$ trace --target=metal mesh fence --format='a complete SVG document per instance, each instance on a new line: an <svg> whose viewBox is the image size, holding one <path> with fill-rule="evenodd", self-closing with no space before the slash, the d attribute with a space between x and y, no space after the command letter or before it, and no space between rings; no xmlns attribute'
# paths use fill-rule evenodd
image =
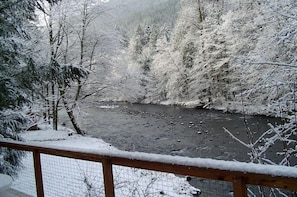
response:
<svg viewBox="0 0 297 197"><path fill-rule="evenodd" d="M166 173L127 167L118 166L114 166L113 169L114 174L115 194L116 197L123 197L121 196L130 197L161 197L171 196L169 197L177 196L181 197L186 196L199 196L200 190L192 186L187 182L185 177L179 177L171 173Z"/></svg>
<svg viewBox="0 0 297 197"><path fill-rule="evenodd" d="M105 196L103 182L102 167L101 163L68 158L49 155L41 154L41 163L43 180L44 192L45 196L50 197L75 197L80 196L101 197ZM23 160L24 168L19 172L19 176L14 182L12 188L28 195L33 196L37 195L36 191L34 169L32 153L28 153L26 157Z"/></svg>
<svg viewBox="0 0 297 197"><path fill-rule="evenodd" d="M104 196L104 187L103 182L102 167L101 163L67 158L48 155L43 155L42 153L41 157L43 180L45 196L59 196L63 197L66 196L70 197L85 196Z"/></svg>
<svg viewBox="0 0 297 197"><path fill-rule="evenodd" d="M105 196L103 183L102 164L99 162L93 162L56 156L41 154L41 163L43 180L44 192L45 196L50 197L79 196L98 197ZM137 197L174 196L199 196L199 190L191 185L186 179L186 177L180 177L170 173L164 173L153 171L113 165L113 173L115 189L115 193L117 197ZM32 153L28 152L23 160L24 168L19 172L19 176L14 182L12 188L28 195L33 196L37 196L34 171L33 158Z"/></svg>
<svg viewBox="0 0 297 197"><path fill-rule="evenodd" d="M197 196L206 197L226 197L233 196L233 192L232 183L199 178L179 176L172 173L166 173L148 170L113 165L113 174L116 197L180 197L193 197ZM94 162L42 154L41 155L41 164L45 197L77 197L81 196L92 197L101 197L105 196L103 179L102 164L99 162ZM23 160L24 167L19 173L18 177L13 181L12 189L16 190L31 196L37 196L36 189L32 152L27 152ZM248 185L248 196L286 196L297 197L296 192L271 188Z"/></svg>
<svg viewBox="0 0 297 197"><path fill-rule="evenodd" d="M18 176L14 178L14 181L11 187L13 189L21 192L26 194L30 196L35 196L37 195L36 190L35 176L34 171L33 156L32 152L26 152L25 156L22 161L22 165L23 165L22 169L18 172Z"/></svg>
<svg viewBox="0 0 297 197"><path fill-rule="evenodd" d="M200 189L201 191L201 193L199 197L228 197L233 196L233 194L232 189L233 191L232 183L223 181L212 180L199 178L189 178L189 180L190 184Z"/></svg>

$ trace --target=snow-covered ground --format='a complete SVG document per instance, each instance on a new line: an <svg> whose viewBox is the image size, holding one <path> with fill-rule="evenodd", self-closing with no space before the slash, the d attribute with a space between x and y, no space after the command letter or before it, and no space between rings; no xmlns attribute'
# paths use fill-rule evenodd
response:
<svg viewBox="0 0 297 197"><path fill-rule="evenodd" d="M104 196L104 187L103 182L102 167L100 163L72 159L48 155L41 155L42 168L45 196L93 196ZM191 186L185 179L169 173L164 173L118 166L113 167L114 174L115 192L117 196L123 196L127 197L131 196L192 196L199 190ZM53 131L47 126L43 126L42 130L26 132L21 135L26 141L40 142L44 145L51 145L55 146L76 148L90 150L115 150L117 149L99 139L74 134L70 129L60 127L60 131ZM13 182L12 188L36 197L33 161L31 152L23 160L24 167L20 172L18 177Z"/></svg>

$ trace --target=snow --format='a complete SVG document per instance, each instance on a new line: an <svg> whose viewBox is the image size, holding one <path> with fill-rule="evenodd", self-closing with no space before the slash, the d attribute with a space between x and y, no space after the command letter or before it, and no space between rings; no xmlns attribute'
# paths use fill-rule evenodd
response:
<svg viewBox="0 0 297 197"><path fill-rule="evenodd" d="M104 196L104 189L101 163L78 160L42 154L41 158L45 196ZM117 166L113 166L115 190L116 195L122 196L191 196L200 191L189 184L185 178L178 177L170 173L164 173L140 169ZM47 147L63 148L77 151L94 152L101 154L111 154L129 157L134 156L141 158L145 157L140 153L128 153L118 150L102 140L86 136L82 136L75 134L69 129L61 127L59 131L54 131L49 128L49 125L42 125L43 130L26 132L20 135L31 144L41 145ZM18 176L14 181L12 185L13 189L20 191L32 196L36 196L33 161L32 154L29 152L23 160L24 168L19 172Z"/></svg>
<svg viewBox="0 0 297 197"><path fill-rule="evenodd" d="M102 105L100 106L99 107L99 108L104 109L114 109L119 107L119 105Z"/></svg>
<svg viewBox="0 0 297 197"><path fill-rule="evenodd" d="M110 155L114 157L122 157L135 160L142 160L156 162L161 162L171 164L191 166L195 166L203 168L214 169L229 171L235 171L247 173L254 173L265 174L275 176L281 176L293 178L297 178L297 170L295 167L291 167L275 165L264 165L252 163L248 163L232 161L227 161L211 159L203 158L191 158L179 156L173 156L156 154L152 154L137 152L129 152L116 150L111 152L109 151L103 151L99 150L94 152L102 155Z"/></svg>
<svg viewBox="0 0 297 197"><path fill-rule="evenodd" d="M12 182L12 178L10 176L2 174L0 174L0 192L5 190L9 188Z"/></svg>

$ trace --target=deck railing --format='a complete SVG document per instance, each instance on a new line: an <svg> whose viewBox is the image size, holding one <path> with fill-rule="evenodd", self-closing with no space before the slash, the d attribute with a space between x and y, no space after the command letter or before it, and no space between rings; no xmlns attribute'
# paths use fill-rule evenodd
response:
<svg viewBox="0 0 297 197"><path fill-rule="evenodd" d="M6 147L19 150L29 151L33 152L35 175L37 194L38 197L43 197L44 195L41 165L40 154L45 154L97 162L102 163L103 169L104 187L106 197L115 197L112 166L115 165L138 168L156 171L165 172L188 176L225 181L233 183L233 193L235 197L242 197L247 196L247 185L256 185L289 190L297 191L297 168L292 167L264 165L238 162L224 161L209 159L200 159L175 156L170 156L154 154L138 153L134 153L122 151L101 151L83 150L39 145L39 144L0 140L0 147Z"/></svg>

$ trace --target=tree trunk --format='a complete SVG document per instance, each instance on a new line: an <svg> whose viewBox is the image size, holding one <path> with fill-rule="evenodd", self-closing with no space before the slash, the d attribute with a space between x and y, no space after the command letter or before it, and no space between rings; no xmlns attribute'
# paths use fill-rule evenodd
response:
<svg viewBox="0 0 297 197"><path fill-rule="evenodd" d="M50 123L50 107L49 92L49 85L47 82L46 87L46 97L47 111L47 121L49 125Z"/></svg>
<svg viewBox="0 0 297 197"><path fill-rule="evenodd" d="M49 89L48 84L44 84L46 85L43 85L42 90L42 96L44 97L43 110L43 116L44 122L48 122L46 123L50 124L50 119L49 121L50 115L50 109L49 105L50 107L49 94Z"/></svg>
<svg viewBox="0 0 297 197"><path fill-rule="evenodd" d="M55 86L53 82L52 85L52 93L51 91L52 95L52 108L53 124L53 128L54 130L58 130L58 112L55 99Z"/></svg>
<svg viewBox="0 0 297 197"><path fill-rule="evenodd" d="M75 97L75 102L77 102L79 98L80 93L82 88L82 84L80 80L78 80L78 85Z"/></svg>
<svg viewBox="0 0 297 197"><path fill-rule="evenodd" d="M54 130L58 130L58 112L55 100L55 83L54 79L55 75L54 71L52 71L51 76L52 84L51 88L52 104L51 108L52 108L53 127ZM54 44L53 27L52 10L52 5L50 5L49 10L50 8L49 22L48 26L49 30L49 40L51 56L51 62L55 59Z"/></svg>
<svg viewBox="0 0 297 197"><path fill-rule="evenodd" d="M77 133L81 135L85 135L86 134L80 127L75 118L73 111L68 105L68 103L65 97L65 93L64 89L61 88L60 91L62 101L67 113L74 128Z"/></svg>
<svg viewBox="0 0 297 197"><path fill-rule="evenodd" d="M198 12L199 16L199 22L203 22L204 17L201 4L200 0L197 1L198 5L198 10L199 14Z"/></svg>
<svg viewBox="0 0 297 197"><path fill-rule="evenodd" d="M43 113L43 119L46 123L47 119L47 112L46 114L47 110L47 101L46 96L44 90L45 90L45 86L42 86L41 93L44 98L45 98L43 104L43 111L42 109Z"/></svg>

